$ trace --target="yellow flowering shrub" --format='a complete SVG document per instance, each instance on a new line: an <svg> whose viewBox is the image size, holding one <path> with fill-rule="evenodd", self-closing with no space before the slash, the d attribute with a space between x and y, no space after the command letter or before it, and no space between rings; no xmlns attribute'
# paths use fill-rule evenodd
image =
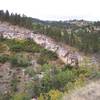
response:
<svg viewBox="0 0 100 100"><path fill-rule="evenodd" d="M61 100L61 98L63 94L61 91L57 90L50 90L48 93L49 97L50 95L50 100Z"/></svg>

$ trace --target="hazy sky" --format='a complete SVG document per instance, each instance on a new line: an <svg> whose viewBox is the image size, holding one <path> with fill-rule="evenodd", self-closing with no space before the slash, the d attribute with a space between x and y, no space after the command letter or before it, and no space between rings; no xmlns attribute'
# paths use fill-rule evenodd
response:
<svg viewBox="0 0 100 100"><path fill-rule="evenodd" d="M100 0L0 0L0 11L1 9L6 10L6 9L8 10L15 13L16 12L22 14L24 13L25 15L45 20L62 20L77 19L94 20L100 20Z"/></svg>

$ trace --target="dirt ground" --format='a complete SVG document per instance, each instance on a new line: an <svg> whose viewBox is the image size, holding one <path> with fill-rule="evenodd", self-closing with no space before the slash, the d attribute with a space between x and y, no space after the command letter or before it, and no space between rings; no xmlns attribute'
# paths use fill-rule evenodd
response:
<svg viewBox="0 0 100 100"><path fill-rule="evenodd" d="M75 91L72 93L68 95L65 95L63 98L63 100L100 100L100 80L99 80L95 82L93 82L80 89Z"/></svg>

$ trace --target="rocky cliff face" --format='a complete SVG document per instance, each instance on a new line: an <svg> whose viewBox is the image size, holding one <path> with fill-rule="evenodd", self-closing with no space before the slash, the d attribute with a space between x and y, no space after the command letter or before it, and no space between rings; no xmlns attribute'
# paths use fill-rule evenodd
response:
<svg viewBox="0 0 100 100"><path fill-rule="evenodd" d="M3 36L4 38L13 39L21 39L19 40L26 39L31 39L35 41L36 43L40 45L46 49L56 53L61 60L66 64L73 66L77 66L80 65L83 60L83 56L78 53L77 51L73 51L71 48L63 46L57 43L52 39L48 37L45 35L39 33L35 33L29 30L22 28L17 27L19 26L14 26L10 25L10 27L8 23L4 24L6 23L1 24L3 23L0 23L0 36Z"/></svg>
<svg viewBox="0 0 100 100"><path fill-rule="evenodd" d="M38 44L44 47L44 48L56 53L61 60L66 64L68 64L72 66L76 66L74 65L78 66L80 61L82 60L82 58L78 52L73 51L69 48L67 48L63 46L56 43L55 41L48 37L44 35L38 34L34 34L33 32L33 40Z"/></svg>

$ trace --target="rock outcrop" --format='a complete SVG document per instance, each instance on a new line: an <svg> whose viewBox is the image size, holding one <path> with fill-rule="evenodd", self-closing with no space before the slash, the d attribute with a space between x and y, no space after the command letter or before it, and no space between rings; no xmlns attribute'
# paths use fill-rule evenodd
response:
<svg viewBox="0 0 100 100"><path fill-rule="evenodd" d="M58 44L53 40L45 35L37 33L36 35L34 32L33 32L29 30L18 28L20 27L11 26L11 27L8 25L0 24L0 36L3 36L3 38L12 39L21 39L19 40L26 39L31 39L35 41L35 42L43 47L44 47L44 48L56 53L61 60L66 64L73 66L78 66L80 61L82 60L82 58L79 53L74 51L74 52L70 49L65 47Z"/></svg>
<svg viewBox="0 0 100 100"><path fill-rule="evenodd" d="M73 51L69 48L67 48L56 43L55 41L48 37L44 35L38 34L34 34L33 32L33 40L38 44L44 47L44 48L56 53L61 60L66 64L68 64L72 66L78 66L79 65L79 61L83 60L82 59L82 58L79 54L78 52Z"/></svg>

